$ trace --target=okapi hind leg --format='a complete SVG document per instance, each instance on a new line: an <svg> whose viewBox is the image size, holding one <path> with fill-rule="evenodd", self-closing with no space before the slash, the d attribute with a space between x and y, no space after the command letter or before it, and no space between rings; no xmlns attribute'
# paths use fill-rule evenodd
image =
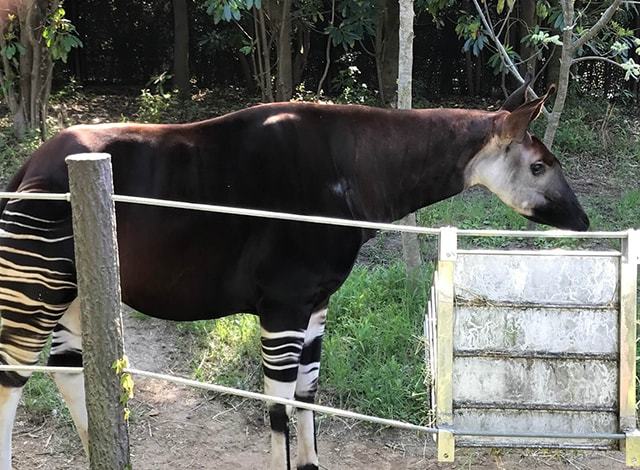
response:
<svg viewBox="0 0 640 470"><path fill-rule="evenodd" d="M77 296L54 329L48 365L63 367L82 367L81 317L79 299ZM68 407L85 451L88 456L88 419L85 400L84 373L54 373L53 378Z"/></svg>
<svg viewBox="0 0 640 470"><path fill-rule="evenodd" d="M320 365L322 340L325 328L327 309L323 308L312 314L307 328L298 371L295 394L295 399L303 402L314 403L318 386L318 381ZM297 409L298 442L297 465L298 470L317 470L319 466L317 451L316 430L313 410Z"/></svg>
<svg viewBox="0 0 640 470"><path fill-rule="evenodd" d="M19 400L22 394L23 386L16 387L10 386L0 385L0 470L11 470L11 442L13 425Z"/></svg>
<svg viewBox="0 0 640 470"><path fill-rule="evenodd" d="M282 320L273 324L263 316L261 320L261 340L264 376L264 394L289 399L294 399L300 355L304 344L306 323L299 329L291 328L292 324L287 324L288 329L282 325ZM290 455L289 420L292 411L291 407L272 403L268 404L271 429L271 470L291 470Z"/></svg>
<svg viewBox="0 0 640 470"><path fill-rule="evenodd" d="M0 220L0 365L35 365L53 329L76 295L76 290L71 222L68 216L69 209L66 202L11 200L6 204ZM20 394L31 373L19 371L1 371L0 376L0 465L0 470L11 470L11 433Z"/></svg>

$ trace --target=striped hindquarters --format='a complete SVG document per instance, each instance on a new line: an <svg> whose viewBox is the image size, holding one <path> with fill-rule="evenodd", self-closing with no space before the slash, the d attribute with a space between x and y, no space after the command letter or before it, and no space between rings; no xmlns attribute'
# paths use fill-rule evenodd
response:
<svg viewBox="0 0 640 470"><path fill-rule="evenodd" d="M65 216L68 208L67 202L12 200L7 203L0 219L0 312L2 319L0 331L0 364L34 365L50 334L76 294L75 269L73 259L73 238L70 217ZM0 385L19 387L26 383L29 373L5 372L0 374Z"/></svg>

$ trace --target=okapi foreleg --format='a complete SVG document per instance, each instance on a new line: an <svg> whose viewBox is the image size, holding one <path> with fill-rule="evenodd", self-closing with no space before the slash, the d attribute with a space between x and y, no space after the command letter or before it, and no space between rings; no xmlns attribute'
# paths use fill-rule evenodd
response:
<svg viewBox="0 0 640 470"><path fill-rule="evenodd" d="M277 331L264 317L260 320L262 324L261 339L264 376L264 394L293 400L294 396L300 357L305 337L304 327L298 330L285 330ZM271 430L271 470L290 469L289 426L289 420L291 413L291 407L272 403L269 406L269 411Z"/></svg>
<svg viewBox="0 0 640 470"><path fill-rule="evenodd" d="M327 308L312 313L306 333L302 351L296 384L295 399L303 402L314 403L318 386L318 380L321 356L321 346L325 328ZM302 470L317 470L319 466L317 451L315 422L313 411L301 409L297 409L298 435L297 469Z"/></svg>

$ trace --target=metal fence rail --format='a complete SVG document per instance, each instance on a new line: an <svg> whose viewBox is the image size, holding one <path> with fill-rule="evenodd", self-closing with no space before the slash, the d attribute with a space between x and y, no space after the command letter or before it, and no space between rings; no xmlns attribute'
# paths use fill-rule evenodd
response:
<svg viewBox="0 0 640 470"><path fill-rule="evenodd" d="M625 241L630 237L631 231L612 231L576 232L555 230L541 231L523 231L472 229L430 228L319 216L287 213L283 212L166 200L122 195L113 195L112 200L117 203L133 204L243 216L366 229L420 234L425 235L441 235L444 230L454 230L458 236L469 237L547 238L600 239L615 239ZM164 380L183 385L260 401L276 403L332 415L364 421L386 426L438 435L444 431L460 436L521 437L578 439L601 439L624 440L627 436L621 433L579 433L491 432L482 432L460 429L447 429L423 426L396 420L381 418L330 407L281 398L218 385L201 382L195 380L131 368L126 368L125 372L154 379ZM70 201L70 193L4 192L0 192L0 198L65 201ZM0 365L0 371L14 371L64 373L79 373L83 371L83 367L63 367ZM620 256L621 252L615 251L596 252L600 256ZM566 255L568 250L563 250L556 253ZM577 256L581 252L573 251Z"/></svg>
<svg viewBox="0 0 640 470"><path fill-rule="evenodd" d="M123 195L112 195L113 202L136 204L159 207L182 209L224 214L257 217L300 222L388 231L403 232L430 235L440 235L441 228L415 227L415 226L318 216L218 205L196 203ZM605 239L628 239L628 231L604 231L578 232L559 230L531 231L527 230L456 229L458 236L475 237L543 238ZM0 192L0 198L23 199L54 200L70 201L70 193Z"/></svg>

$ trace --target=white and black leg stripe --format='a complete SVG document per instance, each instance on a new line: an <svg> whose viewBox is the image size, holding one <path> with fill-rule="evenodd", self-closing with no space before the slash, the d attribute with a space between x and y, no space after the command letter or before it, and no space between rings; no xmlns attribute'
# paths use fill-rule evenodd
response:
<svg viewBox="0 0 640 470"><path fill-rule="evenodd" d="M318 385L318 381L320 366L322 338L324 334L326 321L327 308L312 313L307 329L298 371L295 394L295 399L310 403L314 403ZM317 451L315 421L313 411L298 409L296 413L298 425L298 440L297 469L302 470L317 470L319 466Z"/></svg>
<svg viewBox="0 0 640 470"><path fill-rule="evenodd" d="M294 397L299 361L305 338L305 330L291 330L275 332L266 330L263 326L261 334L262 355L263 361L265 394L290 399ZM269 413L270 417L272 450L271 455L271 470L290 469L289 428L290 407L277 404L269 404Z"/></svg>

